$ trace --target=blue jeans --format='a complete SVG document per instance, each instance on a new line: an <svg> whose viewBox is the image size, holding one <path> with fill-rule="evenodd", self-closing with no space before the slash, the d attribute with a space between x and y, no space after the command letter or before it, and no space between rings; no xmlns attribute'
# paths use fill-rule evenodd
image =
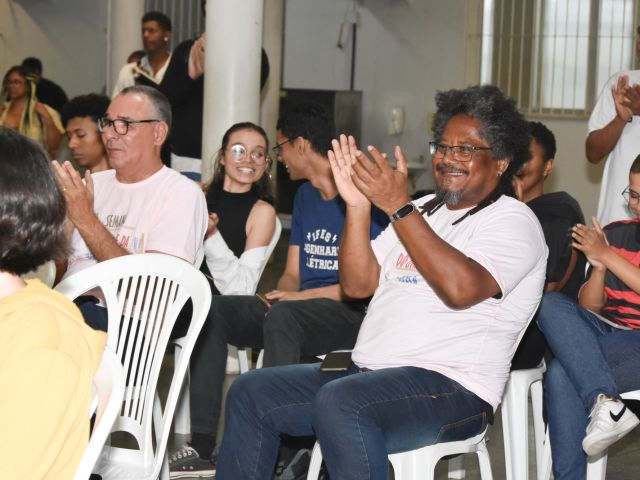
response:
<svg viewBox="0 0 640 480"><path fill-rule="evenodd" d="M588 422L588 415L599 394L606 394L619 398L619 392L640 389L640 376L637 372L640 364L640 330L618 330L601 321L594 314L566 296L558 293L547 293L543 297L538 316L538 325L545 336L549 346L555 357L548 368L545 383L545 393L552 453L554 476L556 480L575 479L583 480L586 472L586 455L582 449L582 442Z"/></svg>
<svg viewBox="0 0 640 480"><path fill-rule="evenodd" d="M390 368L374 371L361 371L353 365L347 372L320 372L318 364L267 368L242 375L231 387L228 398L223 441L218 459L217 480L271 479L278 451L281 433L296 436L316 435L322 447L323 455L332 480L387 479L388 454L406 451L434 443L466 439L483 431L492 417L492 407L456 382L438 373L415 367Z"/></svg>
<svg viewBox="0 0 640 480"><path fill-rule="evenodd" d="M190 388L192 432L208 436L212 445L215 441L222 401L222 392L229 344L243 347L264 348L264 367L270 367L300 363L302 357L320 355L334 350L353 348L364 316L364 304L360 302L340 302L324 298L295 301L277 302L268 309L256 296L237 296L229 295L213 297L210 311L191 358L191 377Z"/></svg>

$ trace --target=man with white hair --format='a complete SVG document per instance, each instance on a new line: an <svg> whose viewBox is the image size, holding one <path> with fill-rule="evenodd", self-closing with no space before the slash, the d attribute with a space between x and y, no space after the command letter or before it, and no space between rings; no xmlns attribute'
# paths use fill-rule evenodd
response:
<svg viewBox="0 0 640 480"><path fill-rule="evenodd" d="M67 201L67 215L73 227L72 245L65 276L104 260L133 253L158 252L176 256L193 263L203 240L207 225L207 210L204 195L195 183L163 165L160 154L171 124L171 110L167 99L157 90L149 87L137 86L127 88L114 98L98 124L113 169L93 174L85 173L84 181L68 161L63 164L53 162L56 174ZM107 324L106 311L92 300L79 305L87 323L97 329L106 330Z"/></svg>

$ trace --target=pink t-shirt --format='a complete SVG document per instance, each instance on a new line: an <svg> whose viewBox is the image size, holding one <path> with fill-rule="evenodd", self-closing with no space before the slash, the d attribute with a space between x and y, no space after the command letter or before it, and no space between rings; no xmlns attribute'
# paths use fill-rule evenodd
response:
<svg viewBox="0 0 640 480"><path fill-rule="evenodd" d="M207 209L204 194L195 183L164 165L159 171L143 181L131 184L120 183L116 178L114 169L93 174L94 192L94 210L101 222L116 239L119 245L133 254L156 251L172 255L193 263L197 252L202 246L207 224ZM72 238L72 253L68 260L68 266L65 277L90 266L97 262L77 230L74 230Z"/></svg>
<svg viewBox="0 0 640 480"><path fill-rule="evenodd" d="M512 198L504 196L491 205L453 225L467 210L449 210L445 205L425 220L442 239L481 265L492 275L502 292L501 299L490 298L465 309L451 309L443 302L419 273L391 225L371 243L381 268L379 285L368 307L352 356L357 365L375 370L388 367L415 366L438 372L459 383L496 408L500 401L507 378L518 335L536 309L541 297L546 273L547 246L538 220L526 205ZM419 207L429 196L413 202Z"/></svg>

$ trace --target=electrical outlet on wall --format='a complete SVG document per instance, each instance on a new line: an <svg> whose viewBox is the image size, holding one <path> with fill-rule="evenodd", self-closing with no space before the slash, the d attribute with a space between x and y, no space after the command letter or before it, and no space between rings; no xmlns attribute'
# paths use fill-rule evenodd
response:
<svg viewBox="0 0 640 480"><path fill-rule="evenodd" d="M388 134L393 135L397 135L402 133L404 128L404 118L405 116L403 107L392 107L391 112L388 128Z"/></svg>

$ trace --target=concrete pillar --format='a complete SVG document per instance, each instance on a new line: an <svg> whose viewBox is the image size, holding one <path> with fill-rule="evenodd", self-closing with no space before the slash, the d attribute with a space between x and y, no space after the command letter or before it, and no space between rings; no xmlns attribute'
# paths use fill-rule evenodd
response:
<svg viewBox="0 0 640 480"><path fill-rule="evenodd" d="M117 80L118 74L131 52L142 48L141 31L141 19L144 14L144 0L109 0L107 27L107 85L106 94L110 95Z"/></svg>
<svg viewBox="0 0 640 480"><path fill-rule="evenodd" d="M273 147L276 140L276 125L279 114L279 108L282 73L283 34L284 14L284 0L264 0L265 5L264 12L263 46L269 58L270 72L267 82L262 92L260 120L260 124L265 130ZM274 164L271 171L276 172Z"/></svg>
<svg viewBox="0 0 640 480"><path fill-rule="evenodd" d="M260 73L263 14L263 0L244 0L240 1L218 0L207 0L206 28L203 129L202 152L202 181L206 183L212 178L215 155L223 134L232 124L242 121L260 122Z"/></svg>

